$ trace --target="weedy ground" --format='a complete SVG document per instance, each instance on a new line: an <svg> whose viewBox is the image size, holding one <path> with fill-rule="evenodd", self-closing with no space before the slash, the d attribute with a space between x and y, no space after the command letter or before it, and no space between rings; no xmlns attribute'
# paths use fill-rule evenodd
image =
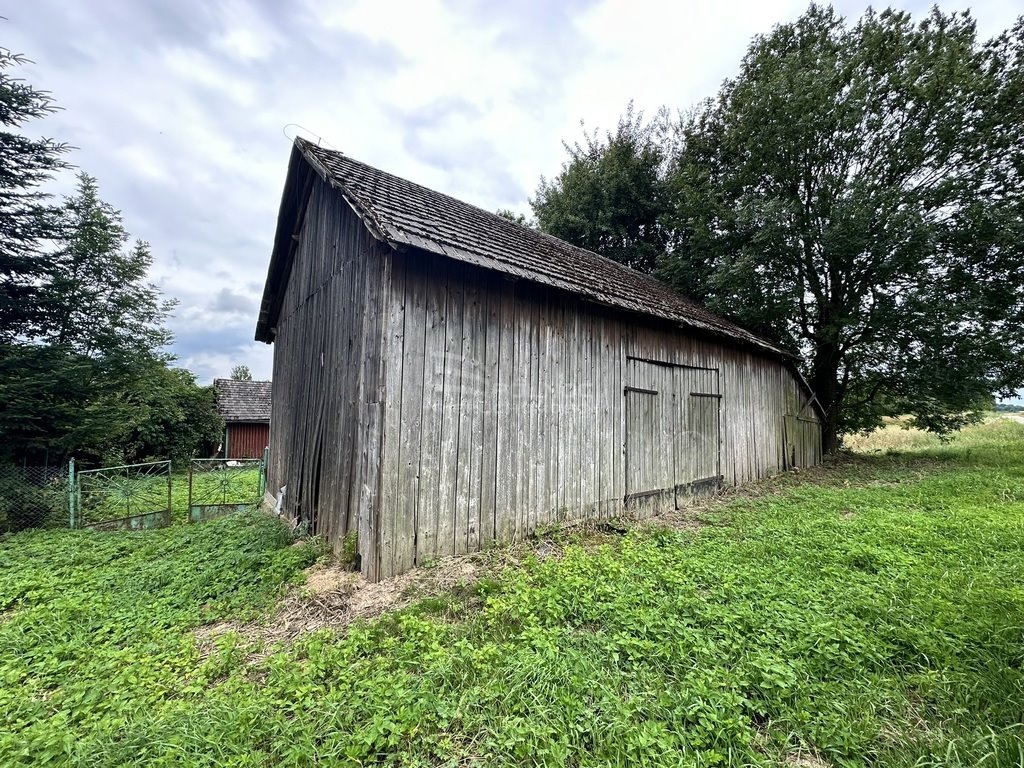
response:
<svg viewBox="0 0 1024 768"><path fill-rule="evenodd" d="M384 615L273 639L245 629L276 622L281 602L326 602L323 591L297 585L322 553L313 543L292 543L274 520L251 515L139 533L35 532L0 540L0 765L165 766L452 765L1019 766L1024 759L1024 425L1000 419L967 430L950 443L886 434L822 468L786 475L668 520L597 531L548 532L533 553L481 555L470 578L428 590L430 568L403 593L410 602Z"/></svg>

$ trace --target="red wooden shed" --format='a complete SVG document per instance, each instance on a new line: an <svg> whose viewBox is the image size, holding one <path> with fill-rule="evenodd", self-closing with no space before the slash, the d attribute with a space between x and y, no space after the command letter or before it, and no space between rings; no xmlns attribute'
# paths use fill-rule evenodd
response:
<svg viewBox="0 0 1024 768"><path fill-rule="evenodd" d="M228 459L261 458L269 442L269 431L271 408L271 382L227 379L216 379L214 383L218 411L225 421L225 431L222 443L222 455Z"/></svg>

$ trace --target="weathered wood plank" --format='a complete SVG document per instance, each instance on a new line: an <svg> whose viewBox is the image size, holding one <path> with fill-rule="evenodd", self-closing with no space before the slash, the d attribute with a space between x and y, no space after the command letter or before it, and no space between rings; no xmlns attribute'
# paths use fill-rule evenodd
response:
<svg viewBox="0 0 1024 768"><path fill-rule="evenodd" d="M495 470L495 537L501 541L509 541L514 537L516 508L515 501L514 450L514 404L515 338L514 334L515 318L514 286L511 281L502 279L497 289L500 316L497 343L497 410L495 422L495 449L496 453Z"/></svg>
<svg viewBox="0 0 1024 768"><path fill-rule="evenodd" d="M385 322L385 349L386 360L384 376L385 405L383 439L383 454L381 460L380 533L379 575L383 578L395 574L396 545L400 503L399 482L403 370L405 329L405 285L406 279L405 260L392 256L390 283L386 286L387 316Z"/></svg>
<svg viewBox="0 0 1024 768"><path fill-rule="evenodd" d="M448 284L447 291L441 440L440 445L439 507L437 515L439 529L437 534L436 551L438 555L453 554L456 550L456 539L460 534L457 522L457 487L459 480L459 434L463 368L462 355L464 330L465 288L465 276L461 267L448 269Z"/></svg>
<svg viewBox="0 0 1024 768"><path fill-rule="evenodd" d="M479 549L481 482L481 454L483 441L482 412L484 404L483 365L485 352L483 344L485 336L481 331L484 325L484 309L482 305L482 293L477 283L473 282L466 286L462 355L462 389L460 415L458 460L457 507L460 515L456 522L455 553L461 554Z"/></svg>
<svg viewBox="0 0 1024 768"><path fill-rule="evenodd" d="M400 421L398 479L394 571L400 573L412 567L415 563L417 505L419 500L419 477L422 436L421 426L424 401L423 393L426 304L425 271L421 265L409 260L406 266L406 274L404 339L402 361L402 397Z"/></svg>
<svg viewBox="0 0 1024 768"><path fill-rule="evenodd" d="M480 486L480 522L479 545L484 546L496 538L496 499L498 415L498 394L499 378L498 371L501 343L501 296L497 278L493 277L487 280L487 289L484 294L486 301L484 316L485 331L483 338L484 349L483 380L484 405L482 415L481 475Z"/></svg>
<svg viewBox="0 0 1024 768"><path fill-rule="evenodd" d="M444 397L446 307L448 282L443 271L431 271L425 279L424 368L423 383L420 393L422 400L421 442L415 548L417 564L438 554L437 532L442 526L439 519L441 488L441 455L442 413Z"/></svg>

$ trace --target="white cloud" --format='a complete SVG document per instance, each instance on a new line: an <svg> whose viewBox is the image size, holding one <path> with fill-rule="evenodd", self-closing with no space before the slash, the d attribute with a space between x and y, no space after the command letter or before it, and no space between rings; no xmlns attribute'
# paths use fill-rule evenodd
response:
<svg viewBox="0 0 1024 768"><path fill-rule="evenodd" d="M655 0L529 0L511 5L478 0L423 0L419 2L227 0L199 5L168 0L145 2L36 0L6 12L5 44L37 61L20 73L36 86L51 90L63 111L30 128L76 145L73 162L98 177L104 197L123 210L128 230L153 244L155 281L182 302L172 321L180 361L207 380L245 362L260 376L270 375L271 348L252 342L261 283L268 263L289 149L283 126L299 123L350 155L489 209L507 206L523 212L540 176L555 174L564 158L562 141L579 139L581 118L592 128L610 128L631 98L649 114L662 105L683 109L716 91L721 80L735 72L751 36L797 16L807 5L803 0L666 3ZM984 0L972 4L985 37L1011 25L1019 10L1011 0ZM842 13L857 18L866 6L839 1ZM927 12L928 2L905 4L916 16ZM62 179L57 191L68 191L71 181Z"/></svg>

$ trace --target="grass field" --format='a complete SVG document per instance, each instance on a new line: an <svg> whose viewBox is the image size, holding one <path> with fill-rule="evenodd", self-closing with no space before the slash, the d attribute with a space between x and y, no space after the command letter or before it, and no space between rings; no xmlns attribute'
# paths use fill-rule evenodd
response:
<svg viewBox="0 0 1024 768"><path fill-rule="evenodd" d="M557 533L559 556L530 556L465 586L342 631L309 633L288 644L268 645L252 633L226 632L211 642L195 630L217 620L251 621L269 615L275 598L321 553L313 544L292 545L274 520L249 515L143 533L52 532L20 534L0 542L0 765L164 766L451 765L1019 766L1024 759L1024 425L1004 419L969 429L946 445L925 437L901 448L889 434L856 445L862 455L771 481L695 512L701 528L638 526L623 536Z"/></svg>

